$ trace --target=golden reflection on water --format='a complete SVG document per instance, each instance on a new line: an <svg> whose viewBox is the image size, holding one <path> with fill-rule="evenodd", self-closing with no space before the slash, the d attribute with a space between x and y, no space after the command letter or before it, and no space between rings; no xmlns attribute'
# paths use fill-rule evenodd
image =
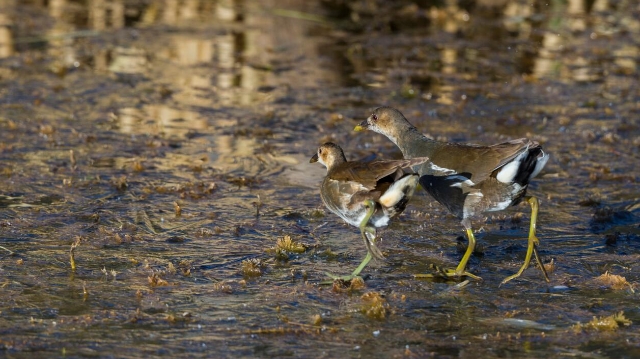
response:
<svg viewBox="0 0 640 359"><path fill-rule="evenodd" d="M231 103L235 100L244 105L255 103L256 98L250 92L268 81L265 71L257 70L255 65L270 67L270 52L280 44L285 31L288 38L300 37L293 43L304 46L305 26L297 22L287 29L282 29L278 18L262 16L255 3L231 0L215 1L156 1L134 6L123 0L117 1L93 0L84 5L66 0L52 0L47 3L49 14L55 20L47 35L49 52L64 66L76 66L80 64L74 49L75 38L67 35L77 30L90 29L99 31L124 28L130 16L137 25L148 26L155 24L175 25L238 24L233 30L205 39L194 38L186 34L175 35L169 45L145 56L163 53L184 66L215 63L219 70L211 84L221 90L221 96ZM532 73L539 77L560 77L581 81L593 81L601 78L601 72L592 70L593 64L587 58L562 59L561 51L577 40L572 34L585 30L590 22L597 24L591 40L608 34L607 24L600 19L599 13L609 11L613 5L607 0L597 0L592 3L585 0L568 0L565 4L558 2L536 4L525 2L481 1L481 6L493 6L500 11L504 28L524 40L535 40L536 30L541 28L536 17L546 15L548 30L544 31L533 59ZM430 20L429 32L442 31L453 34L468 28L479 14L469 12L455 1L447 1L441 7L431 6L426 13ZM105 55L110 61L106 68L127 73L141 73L140 57L123 55L123 49L103 51L94 61L97 68L105 68ZM14 55L14 40L9 16L0 13L0 58ZM462 71L458 63L466 60L459 56L457 49L444 43L440 50L443 73L451 74ZM637 65L636 56L627 56L633 49L613 49L617 64L627 71L636 71ZM640 28L640 21L628 15L622 22L631 32ZM15 2L5 1L4 9L19 5ZM245 91L224 91L232 88L239 88Z"/></svg>
<svg viewBox="0 0 640 359"><path fill-rule="evenodd" d="M509 37L493 37L490 30L478 26L478 33L471 30L470 37L485 38L492 43L489 47L504 44L502 48L498 47L497 52L512 53L514 58L521 58L521 62L526 65L521 69L524 74L532 74L539 78L554 78L584 82L600 81L603 77L603 73L610 69L600 68L605 65L596 62L599 55L593 52L567 56L567 51L578 46L585 47L612 46L603 42L607 38L621 31L626 31L633 36L637 36L640 20L625 12L615 14L621 18L618 24L624 24L620 29L609 26L606 14L612 11L612 4L606 0L597 0L592 3L584 0L569 0L565 2L546 2L538 3L511 1L487 1L479 2L500 12L499 16L506 31L533 46L523 51L520 45L508 46ZM432 7L428 13L433 34L442 31L452 34L464 33L474 28L474 21L488 21L478 13L460 8L456 1L447 1L440 7ZM473 76L473 67L466 66L462 63L468 61L468 56L462 56L455 42L443 41L438 49L439 61L443 66L438 70L444 74L468 74ZM621 45L621 48L613 49L614 63L617 67L612 70L628 73L637 73L637 58L635 46ZM582 32L589 27L594 28L587 38ZM492 57L481 49L481 57ZM441 87L430 89L440 91Z"/></svg>
<svg viewBox="0 0 640 359"><path fill-rule="evenodd" d="M125 23L124 19L125 13L125 8L124 1L115 1L93 0L88 3L89 9L89 23L91 28L95 30L118 29L124 27Z"/></svg>
<svg viewBox="0 0 640 359"><path fill-rule="evenodd" d="M14 54L14 49L13 36L11 28L13 24L9 16L5 14L0 13L0 58L6 58Z"/></svg>
<svg viewBox="0 0 640 359"><path fill-rule="evenodd" d="M108 70L114 73L129 74L141 74L145 73L148 65L147 60L147 55L145 50L137 48L116 47L110 54L112 61L108 66ZM106 52L103 56L110 56Z"/></svg>

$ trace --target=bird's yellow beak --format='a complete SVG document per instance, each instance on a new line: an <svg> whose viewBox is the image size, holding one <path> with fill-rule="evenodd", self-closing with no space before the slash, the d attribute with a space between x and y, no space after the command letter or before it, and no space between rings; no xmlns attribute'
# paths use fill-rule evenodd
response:
<svg viewBox="0 0 640 359"><path fill-rule="evenodd" d="M355 125L354 131L359 132L363 131L367 129L368 129L369 123L368 124L368 119L366 119L356 126Z"/></svg>

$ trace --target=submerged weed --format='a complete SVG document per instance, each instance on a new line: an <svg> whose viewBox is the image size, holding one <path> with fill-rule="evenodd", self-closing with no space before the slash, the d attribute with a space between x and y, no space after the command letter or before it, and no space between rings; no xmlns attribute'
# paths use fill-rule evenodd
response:
<svg viewBox="0 0 640 359"><path fill-rule="evenodd" d="M373 319L384 319L386 316L389 309L389 305L386 300L377 292L370 292L363 294L361 298L363 303L361 311L367 316Z"/></svg>
<svg viewBox="0 0 640 359"><path fill-rule="evenodd" d="M601 285L614 290L620 290L624 289L629 288L633 291L633 286L627 281L625 277L619 275L611 274L608 271L600 276L595 278L594 281L600 285Z"/></svg>
<svg viewBox="0 0 640 359"><path fill-rule="evenodd" d="M613 331L617 330L621 326L628 326L632 324L632 322L624 316L624 312L620 312L609 316L599 318L594 316L592 320L586 324L578 323L571 328L578 333L584 331Z"/></svg>
<svg viewBox="0 0 640 359"><path fill-rule="evenodd" d="M77 235L74 241L75 242L71 245L70 252L70 264L72 271L75 271L77 267L75 259L75 252L76 248L80 245L82 238L78 236Z"/></svg>
<svg viewBox="0 0 640 359"><path fill-rule="evenodd" d="M242 261L241 267L241 271L244 277L257 277L263 274L264 263L258 258L253 258Z"/></svg>
<svg viewBox="0 0 640 359"><path fill-rule="evenodd" d="M276 248L284 251L290 253L296 253L298 254L306 252L306 247L302 244L291 239L290 235L286 235L283 237L278 239L276 244Z"/></svg>
<svg viewBox="0 0 640 359"><path fill-rule="evenodd" d="M305 252L307 248L304 244L298 242L293 240L288 234L283 237L277 239L276 246L271 248L267 249L267 253L275 254L276 258L280 260L288 260L290 254L300 254Z"/></svg>
<svg viewBox="0 0 640 359"><path fill-rule="evenodd" d="M323 209L322 209L317 208L310 211L309 214L312 218L316 219L325 217L325 213Z"/></svg>
<svg viewBox="0 0 640 359"><path fill-rule="evenodd" d="M152 275L148 277L148 282L151 287L168 286L169 284L170 283L160 277L157 273L153 273Z"/></svg>
<svg viewBox="0 0 640 359"><path fill-rule="evenodd" d="M366 286L364 281L361 277L357 276L349 280L337 279L333 281L332 285L332 289L334 293L350 292L357 291L365 288Z"/></svg>
<svg viewBox="0 0 640 359"><path fill-rule="evenodd" d="M320 326L322 323L322 317L320 314L316 314L311 317L311 319L312 325L316 326Z"/></svg>
<svg viewBox="0 0 640 359"><path fill-rule="evenodd" d="M127 181L127 177L123 175L123 176L118 177L111 180L111 184L119 191L123 191L127 189L128 185Z"/></svg>
<svg viewBox="0 0 640 359"><path fill-rule="evenodd" d="M235 291L234 290L230 282L224 281L226 282L218 282L213 284L213 288L215 291L227 294L231 294Z"/></svg>

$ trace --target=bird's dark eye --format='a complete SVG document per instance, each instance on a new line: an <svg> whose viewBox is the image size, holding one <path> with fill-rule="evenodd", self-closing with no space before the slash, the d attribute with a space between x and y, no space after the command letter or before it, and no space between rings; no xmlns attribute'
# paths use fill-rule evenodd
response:
<svg viewBox="0 0 640 359"><path fill-rule="evenodd" d="M373 121L377 121L378 119L377 115L376 114L372 114L371 118L372 118Z"/></svg>

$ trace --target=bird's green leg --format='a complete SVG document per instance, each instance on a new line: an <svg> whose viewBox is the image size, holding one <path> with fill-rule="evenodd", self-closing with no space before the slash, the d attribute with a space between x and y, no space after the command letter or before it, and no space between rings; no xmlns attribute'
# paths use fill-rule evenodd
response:
<svg viewBox="0 0 640 359"><path fill-rule="evenodd" d="M346 282L351 280L359 276L360 272L363 270L373 257L372 256L370 252L369 251L358 267L353 271L351 275L339 276L331 274L331 273L326 272L324 273L332 279L332 281L331 282L323 283L324 284L330 284L334 281L337 280L341 280Z"/></svg>
<svg viewBox="0 0 640 359"><path fill-rule="evenodd" d="M351 275L343 276L338 276L327 273L326 274L334 280L339 280L348 281L359 276L360 272L363 270L373 257L382 258L382 254L375 245L375 241L376 233L375 229L367 226L368 223L375 210L375 202L368 200L364 202L367 211L359 226L361 234L367 248L367 254L358 267L353 271ZM368 238L367 234L371 235L370 239Z"/></svg>
<svg viewBox="0 0 640 359"><path fill-rule="evenodd" d="M464 271L468 262L475 249L476 242L475 237L471 228L467 228L466 231L469 242L467 249L463 257L458 265L455 270L454 275L457 276L467 275L475 279L480 279L480 278Z"/></svg>
<svg viewBox="0 0 640 359"><path fill-rule="evenodd" d="M366 266L373 257L372 257L371 253L367 252L367 254L361 263L352 273L350 277L353 278L357 277L360 273Z"/></svg>
<svg viewBox="0 0 640 359"><path fill-rule="evenodd" d="M465 270L467 263L474 251L476 242L475 237L469 223L466 219L463 223L466 228L466 232L468 239L469 243L466 251L458 265L455 269L443 269L436 267L440 275L447 277L458 277L467 276L477 280L481 280L480 277L470 273ZM413 277L420 278L432 278L436 276L430 274L417 274Z"/></svg>
<svg viewBox="0 0 640 359"><path fill-rule="evenodd" d="M532 254L534 255L537 262L542 271L546 281L550 281L543 264L539 256L536 246L539 245L539 240L536 236L536 224L539 205L537 198L530 196L525 198L530 205L532 210L531 215L530 229L529 232L527 254L526 252L525 261L517 273L506 278L502 281L501 285L506 283L515 278L519 277L529 266Z"/></svg>

